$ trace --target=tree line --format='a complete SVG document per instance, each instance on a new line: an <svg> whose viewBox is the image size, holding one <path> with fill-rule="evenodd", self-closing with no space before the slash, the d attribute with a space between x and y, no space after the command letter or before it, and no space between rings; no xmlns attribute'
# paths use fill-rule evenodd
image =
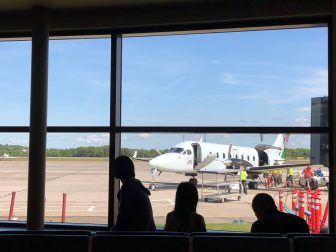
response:
<svg viewBox="0 0 336 252"><path fill-rule="evenodd" d="M101 146L97 147L89 146L87 147L82 147L62 149L54 148L47 148L47 157L109 157L109 146ZM5 153L11 156L20 157L28 157L29 148L24 146L16 145L0 145L0 156L4 155ZM125 148L121 148L121 154L131 157L134 155L135 151L137 152L137 157L142 157L153 158L159 155L158 151L154 149L139 149ZM300 158L302 157L306 159L310 157L310 149L298 148L294 149L286 148L286 158ZM159 150L160 153L165 153L169 150L165 149L163 150Z"/></svg>

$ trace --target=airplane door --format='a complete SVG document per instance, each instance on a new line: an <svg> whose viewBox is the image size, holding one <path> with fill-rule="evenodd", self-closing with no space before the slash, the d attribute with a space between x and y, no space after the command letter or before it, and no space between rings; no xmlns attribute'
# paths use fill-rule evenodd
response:
<svg viewBox="0 0 336 252"><path fill-rule="evenodd" d="M192 144L193 152L193 169L195 169L198 164L201 163L202 159L202 156L201 147L198 143L194 143Z"/></svg>

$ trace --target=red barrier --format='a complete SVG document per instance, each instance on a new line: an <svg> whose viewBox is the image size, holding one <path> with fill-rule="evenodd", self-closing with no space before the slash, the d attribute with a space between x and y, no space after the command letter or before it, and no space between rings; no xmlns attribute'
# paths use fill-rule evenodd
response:
<svg viewBox="0 0 336 252"><path fill-rule="evenodd" d="M308 215L308 224L311 231L313 229L312 220L312 207L313 202L312 195L313 197L313 192L311 192L308 188L307 193L307 209L311 214L309 217Z"/></svg>
<svg viewBox="0 0 336 252"><path fill-rule="evenodd" d="M326 204L324 213L323 218L321 224L321 228L325 226L326 220L328 215L329 209L329 202L326 203L328 204Z"/></svg>
<svg viewBox="0 0 336 252"><path fill-rule="evenodd" d="M65 221L66 206L66 193L63 193L63 197L62 210L62 218L61 222L64 223Z"/></svg>
<svg viewBox="0 0 336 252"><path fill-rule="evenodd" d="M292 191L292 208L293 212L297 215L296 204L297 206L297 193L296 188L293 188Z"/></svg>
<svg viewBox="0 0 336 252"><path fill-rule="evenodd" d="M304 207L304 193L301 191L299 191L298 196L299 213L299 216L304 219L305 218Z"/></svg>
<svg viewBox="0 0 336 252"><path fill-rule="evenodd" d="M12 220L13 217L14 207L16 192L12 192L11 201L9 215L8 220Z"/></svg>
<svg viewBox="0 0 336 252"><path fill-rule="evenodd" d="M315 229L314 227L315 233L320 233L320 199L319 192L316 192L315 199Z"/></svg>
<svg viewBox="0 0 336 252"><path fill-rule="evenodd" d="M281 189L279 191L279 211L283 212L284 211L283 196L284 191Z"/></svg>
<svg viewBox="0 0 336 252"><path fill-rule="evenodd" d="M315 192L312 196L311 212L311 229L312 233L315 233L316 227L315 223L316 219L316 199L315 201L316 197L316 195Z"/></svg>
<svg viewBox="0 0 336 252"><path fill-rule="evenodd" d="M268 174L267 181L267 188L270 189L271 187L271 176L272 175Z"/></svg>

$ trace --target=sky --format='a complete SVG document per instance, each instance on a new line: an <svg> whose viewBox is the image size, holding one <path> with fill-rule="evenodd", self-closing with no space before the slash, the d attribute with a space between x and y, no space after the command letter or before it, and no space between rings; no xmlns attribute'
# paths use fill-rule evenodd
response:
<svg viewBox="0 0 336 252"><path fill-rule="evenodd" d="M128 37L123 39L122 74L122 125L127 126L310 126L311 108L311 97L328 96L327 83L327 28L307 28L279 30L143 37ZM111 42L108 38L92 39L51 40L49 46L49 71L48 126L109 126L110 62ZM31 50L31 42L27 41L0 42L0 77L2 115L0 119L0 126L28 126L29 120ZM253 146L260 143L260 136L256 134L240 135L234 134L167 134L122 134L122 146L132 148L168 148L183 140L198 140L202 137L210 142L248 146ZM96 146L108 144L108 134L48 134L48 147L65 148L91 145ZM15 144L28 145L28 134L7 134L1 133L0 144ZM292 135L288 144L292 147L310 147L309 135ZM265 135L264 143L273 143L276 135Z"/></svg>

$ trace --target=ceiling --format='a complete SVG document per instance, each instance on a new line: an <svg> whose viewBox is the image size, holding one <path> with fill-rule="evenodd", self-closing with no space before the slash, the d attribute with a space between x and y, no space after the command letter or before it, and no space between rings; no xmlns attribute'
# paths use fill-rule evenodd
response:
<svg viewBox="0 0 336 252"><path fill-rule="evenodd" d="M0 0L0 11L11 11L28 10L33 8L33 6L42 6L47 7L53 9L63 8L67 9L74 8L99 7L127 7L143 5L153 5L177 3L199 2L206 1L204 0L158 0Z"/></svg>

